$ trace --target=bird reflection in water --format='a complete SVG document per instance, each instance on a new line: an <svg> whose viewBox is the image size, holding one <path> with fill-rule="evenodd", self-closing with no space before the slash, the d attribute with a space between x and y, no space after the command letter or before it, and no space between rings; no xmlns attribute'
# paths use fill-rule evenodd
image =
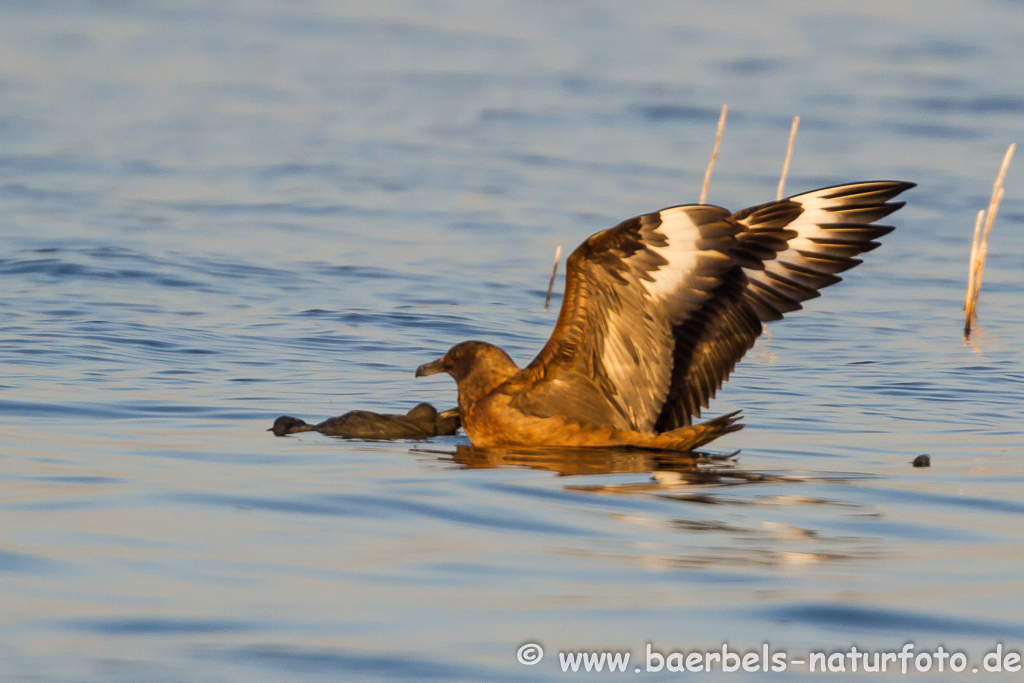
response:
<svg viewBox="0 0 1024 683"><path fill-rule="evenodd" d="M453 450L414 448L413 453L427 454L465 469L524 468L553 472L560 477L573 477L562 489L591 495L650 496L700 506L718 506L725 516L708 509L706 513L691 509L649 511L603 509L609 516L623 523L700 535L708 541L696 541L693 535L683 545L661 536L657 540L629 541L595 549L577 547L566 551L576 555L610 557L661 570L722 568L727 567L788 567L863 560L881 556L878 539L839 534L766 518L765 508L796 510L810 505L842 515L868 513L857 505L837 499L776 493L778 489L751 495L736 488L747 484L800 483L827 480L833 484L858 477L854 475L818 476L803 474L773 474L740 469L735 454L688 453L616 448L548 448L478 447L458 444ZM638 475L630 481L602 481L598 475ZM750 510L749 514L738 514L737 505ZM582 482L575 477L594 477Z"/></svg>
<svg viewBox="0 0 1024 683"><path fill-rule="evenodd" d="M747 471L739 468L734 460L738 452L727 454L714 454L695 451L687 453L641 449L611 448L545 448L479 447L458 444L453 451L414 448L414 452L435 454L466 469L490 469L520 467L554 472L561 476L583 476L612 474L651 473L651 482L620 484L591 484L569 486L573 490L614 493L636 493L686 489L695 486L724 486L773 481L791 481L796 478Z"/></svg>

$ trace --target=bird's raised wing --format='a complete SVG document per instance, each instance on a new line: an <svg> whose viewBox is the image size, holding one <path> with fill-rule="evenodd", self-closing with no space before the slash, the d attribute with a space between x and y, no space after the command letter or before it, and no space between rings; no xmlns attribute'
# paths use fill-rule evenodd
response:
<svg viewBox="0 0 1024 683"><path fill-rule="evenodd" d="M709 402L762 331L762 322L781 319L785 313L801 309L801 302L819 296L819 290L842 280L836 275L862 262L854 257L880 246L874 240L894 230L891 226L872 224L900 208L904 203L888 201L914 185L906 182L878 181L830 187L753 207L733 214L727 220L738 225L735 244L728 249L737 266L725 274L700 309L674 328L675 344L671 384L655 431L666 431L689 424Z"/></svg>
<svg viewBox="0 0 1024 683"><path fill-rule="evenodd" d="M716 206L678 206L636 217L590 237L567 259L565 296L554 332L536 359L504 389L511 395L514 409L541 417L559 415L581 422L646 432L652 431L672 384L676 340L672 329L682 326L705 304L722 281L722 276L736 265L729 253L742 226L728 219L729 212Z"/></svg>

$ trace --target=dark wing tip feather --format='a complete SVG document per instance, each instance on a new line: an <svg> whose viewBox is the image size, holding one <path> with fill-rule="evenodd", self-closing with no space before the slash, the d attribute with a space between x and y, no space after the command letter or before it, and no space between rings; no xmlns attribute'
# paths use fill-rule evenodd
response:
<svg viewBox="0 0 1024 683"><path fill-rule="evenodd" d="M816 192L827 192L820 196L825 199L858 199L862 201L885 202L907 190L916 187L916 183L904 181L869 181L860 183L842 184L830 187L822 188Z"/></svg>
<svg viewBox="0 0 1024 683"><path fill-rule="evenodd" d="M782 228L789 224L799 216L803 209L799 203L784 199L784 200L769 202L744 209L731 215L732 220L747 223L749 229L757 229L752 226L774 229Z"/></svg>
<svg viewBox="0 0 1024 683"><path fill-rule="evenodd" d="M816 287L804 285L791 278L776 272L766 271L766 275L773 281L773 289L778 292L783 293L789 298L797 302L821 296Z"/></svg>
<svg viewBox="0 0 1024 683"><path fill-rule="evenodd" d="M834 224L819 225L820 234L807 236L809 240L813 241L819 237L827 242L840 242L855 246L881 237L890 233L893 229L889 226L879 226L872 224L842 223L832 223Z"/></svg>
<svg viewBox="0 0 1024 683"><path fill-rule="evenodd" d="M840 277L834 274L820 272L800 264L780 260L779 263L784 268L786 277L813 289L818 290L841 281Z"/></svg>
<svg viewBox="0 0 1024 683"><path fill-rule="evenodd" d="M748 291L755 289L777 312L782 313L791 312L802 309L798 299L791 298L784 288L764 283L758 280L749 280Z"/></svg>
<svg viewBox="0 0 1024 683"><path fill-rule="evenodd" d="M796 249L795 253L801 256L807 265L813 269L828 274L834 274L846 271L863 262L859 259L843 256L835 256L819 251L814 252L806 250Z"/></svg>
<svg viewBox="0 0 1024 683"><path fill-rule="evenodd" d="M896 229L892 226L871 224L841 223L835 223L817 226L825 233L821 236L808 236L809 241L824 244L844 244L852 246L864 244L884 236Z"/></svg>
<svg viewBox="0 0 1024 683"><path fill-rule="evenodd" d="M783 319L782 311L776 308L758 292L752 289L748 289L746 293L746 297L761 321L766 322L771 322Z"/></svg>
<svg viewBox="0 0 1024 683"><path fill-rule="evenodd" d="M822 210L833 213L841 213L846 217L855 218L857 223L868 224L885 217L906 205L905 202L892 202L879 204L874 203L856 204L847 204L829 207L824 207Z"/></svg>

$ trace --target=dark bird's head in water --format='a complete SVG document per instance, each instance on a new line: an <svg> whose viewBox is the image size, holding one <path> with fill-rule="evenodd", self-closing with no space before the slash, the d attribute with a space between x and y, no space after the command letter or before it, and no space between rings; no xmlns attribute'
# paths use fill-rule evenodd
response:
<svg viewBox="0 0 1024 683"><path fill-rule="evenodd" d="M330 418L316 425L311 425L300 419L289 416L282 416L276 419L271 430L278 437L312 430L330 436L363 439L422 439L440 435L450 435L455 433L461 425L459 411L455 409L439 413L431 404L421 403L403 415L377 413L366 411L351 411L339 416Z"/></svg>
<svg viewBox="0 0 1024 683"><path fill-rule="evenodd" d="M281 416L276 419L272 427L266 431L272 431L277 436L285 436L289 434L314 430L313 427L302 420L291 416Z"/></svg>

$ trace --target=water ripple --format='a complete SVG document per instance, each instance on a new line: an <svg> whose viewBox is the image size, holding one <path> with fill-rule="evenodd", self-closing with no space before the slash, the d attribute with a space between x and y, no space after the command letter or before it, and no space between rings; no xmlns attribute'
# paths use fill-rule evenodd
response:
<svg viewBox="0 0 1024 683"><path fill-rule="evenodd" d="M35 555L0 549L0 572L7 572L23 574L48 574L61 567L63 563Z"/></svg>
<svg viewBox="0 0 1024 683"><path fill-rule="evenodd" d="M497 511L491 516L479 510L468 510L454 507L390 497L380 497L361 494L330 496L314 496L300 500L228 495L188 493L172 496L176 500L194 503L310 515L391 518L397 510L415 517L423 517L453 522L457 524L528 533L585 536L591 533L585 528L560 524L540 519L531 519L524 515L514 519L507 518Z"/></svg>
<svg viewBox="0 0 1024 683"><path fill-rule="evenodd" d="M300 649L281 646L263 645L224 651L224 655L260 668L271 667L281 669L291 674L316 674L334 677L343 671L350 675L383 680L502 681L535 680L535 676L527 677L510 673L506 670L497 671L471 665L443 663L416 657L393 654L375 655L337 650Z"/></svg>
<svg viewBox="0 0 1024 683"><path fill-rule="evenodd" d="M81 630L100 634L124 636L156 636L190 634L231 633L259 630L257 623L251 623L223 620L152 618L131 617L127 618L90 619L64 622L66 626Z"/></svg>
<svg viewBox="0 0 1024 683"><path fill-rule="evenodd" d="M881 633L894 633L906 638L916 634L930 633L946 636L952 634L1008 638L1024 638L1024 629L1020 625L1002 622L965 619L954 617L917 613L905 610L898 611L889 609L828 603L812 603L781 606L763 611L764 616L774 621L784 623L804 623L840 632Z"/></svg>

